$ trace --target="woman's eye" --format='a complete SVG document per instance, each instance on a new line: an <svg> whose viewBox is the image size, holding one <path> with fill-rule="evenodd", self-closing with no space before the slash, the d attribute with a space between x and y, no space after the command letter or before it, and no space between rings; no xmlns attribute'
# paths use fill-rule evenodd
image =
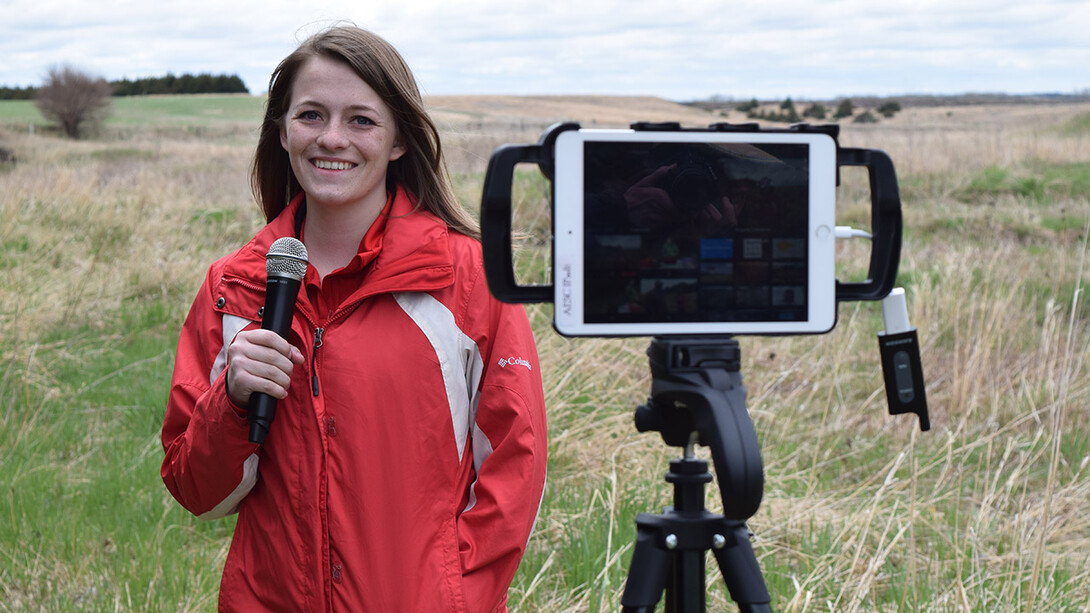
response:
<svg viewBox="0 0 1090 613"><path fill-rule="evenodd" d="M352 118L352 122L358 125L371 125L375 123L368 117L363 116L356 116Z"/></svg>
<svg viewBox="0 0 1090 613"><path fill-rule="evenodd" d="M311 121L316 120L320 118L319 114L315 111L312 110L308 111L303 111L299 113L298 117L301 119Z"/></svg>

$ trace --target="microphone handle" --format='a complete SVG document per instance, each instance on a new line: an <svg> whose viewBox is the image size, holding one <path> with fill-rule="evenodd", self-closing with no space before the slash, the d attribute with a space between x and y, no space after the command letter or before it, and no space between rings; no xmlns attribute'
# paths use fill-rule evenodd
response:
<svg viewBox="0 0 1090 613"><path fill-rule="evenodd" d="M296 297L302 280L291 277L269 275L267 282L267 288L261 329L271 330L283 338L287 339L290 331ZM247 413L249 424L249 442L262 445L275 415L277 400L268 394L254 391L250 397Z"/></svg>

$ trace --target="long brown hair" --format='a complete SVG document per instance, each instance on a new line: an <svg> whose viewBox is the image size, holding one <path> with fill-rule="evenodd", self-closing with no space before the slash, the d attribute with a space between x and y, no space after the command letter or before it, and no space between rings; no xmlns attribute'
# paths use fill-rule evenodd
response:
<svg viewBox="0 0 1090 613"><path fill-rule="evenodd" d="M288 156L281 144L280 133L290 102L292 86L300 68L310 57L321 56L344 62L381 97L394 116L398 135L407 152L397 160L391 162L387 170L387 186L390 191L397 184L410 191L421 206L439 217L453 230L479 239L480 233L477 223L458 202L447 180L438 130L426 110L413 74L398 51L384 39L369 31L354 26L336 26L311 36L277 66L270 79L265 113L251 171L251 188L269 222L276 217L302 189L291 168Z"/></svg>

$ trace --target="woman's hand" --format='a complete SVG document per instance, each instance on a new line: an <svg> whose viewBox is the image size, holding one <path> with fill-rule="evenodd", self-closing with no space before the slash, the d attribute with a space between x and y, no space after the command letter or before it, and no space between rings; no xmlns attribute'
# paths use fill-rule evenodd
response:
<svg viewBox="0 0 1090 613"><path fill-rule="evenodd" d="M252 393L261 392L279 400L286 397L294 365L303 364L304 358L300 350L278 335L270 330L255 329L239 332L228 349L227 384L228 395L233 402L242 407L247 406Z"/></svg>

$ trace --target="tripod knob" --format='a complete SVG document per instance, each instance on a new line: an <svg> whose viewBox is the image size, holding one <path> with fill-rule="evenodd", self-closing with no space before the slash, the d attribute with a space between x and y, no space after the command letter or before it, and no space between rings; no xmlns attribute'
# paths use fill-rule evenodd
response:
<svg viewBox="0 0 1090 613"><path fill-rule="evenodd" d="M636 428L640 432L656 431L660 433L665 443L671 446L680 447L687 447L690 443L692 434L696 429L692 416L688 411L673 410L674 406L664 406L650 398L647 403L636 407L634 419Z"/></svg>
<svg viewBox="0 0 1090 613"><path fill-rule="evenodd" d="M658 413L652 406L653 402L649 400L647 404L640 405L635 409L634 420L636 429L640 432L659 431L661 424L661 417Z"/></svg>

